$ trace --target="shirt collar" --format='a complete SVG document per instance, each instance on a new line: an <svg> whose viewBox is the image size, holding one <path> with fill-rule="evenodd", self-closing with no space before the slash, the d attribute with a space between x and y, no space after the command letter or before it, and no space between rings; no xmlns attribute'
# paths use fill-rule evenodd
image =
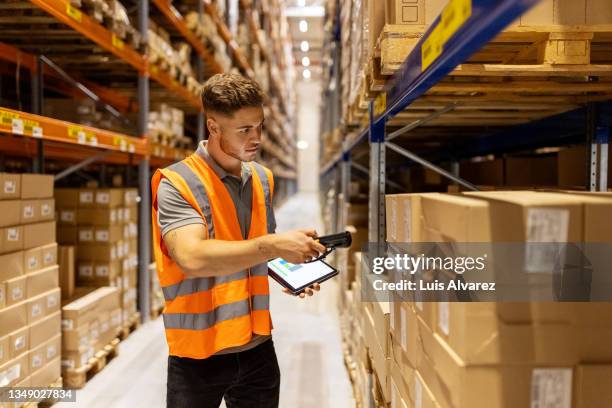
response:
<svg viewBox="0 0 612 408"><path fill-rule="evenodd" d="M234 175L229 173L220 166L209 153L207 149L207 141L201 141L197 148L196 152L213 170L217 175L222 180L227 177L231 177L236 179L240 179ZM244 184L251 176L251 166L244 162L241 162L241 179Z"/></svg>

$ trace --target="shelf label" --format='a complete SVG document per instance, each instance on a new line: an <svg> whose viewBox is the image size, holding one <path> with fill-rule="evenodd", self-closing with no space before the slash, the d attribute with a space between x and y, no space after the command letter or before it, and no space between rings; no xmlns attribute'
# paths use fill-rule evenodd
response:
<svg viewBox="0 0 612 408"><path fill-rule="evenodd" d="M80 10L69 3L67 3L66 6L66 14L79 23L82 22L82 14Z"/></svg>
<svg viewBox="0 0 612 408"><path fill-rule="evenodd" d="M0 125L8 127L12 127L13 119L15 119L19 118L19 115L11 112L5 111L0 110Z"/></svg>
<svg viewBox="0 0 612 408"><path fill-rule="evenodd" d="M445 44L467 20L471 16L472 10L471 0L450 0L441 13L440 20L424 42L421 48L421 67L422 71L426 70L442 53Z"/></svg>
<svg viewBox="0 0 612 408"><path fill-rule="evenodd" d="M13 119L12 120L12 131L14 134L23 135L24 133L24 127L23 120L15 118Z"/></svg>
<svg viewBox="0 0 612 408"><path fill-rule="evenodd" d="M25 119L23 120L24 128L24 133L30 134L35 137L38 137L38 138L42 137L42 129L40 126L39 122L32 120ZM36 130L40 135L35 134L35 128L39 130Z"/></svg>
<svg viewBox="0 0 612 408"><path fill-rule="evenodd" d="M98 141L96 136L94 135L90 135L89 140L89 144L93 146L98 146Z"/></svg>
<svg viewBox="0 0 612 408"><path fill-rule="evenodd" d="M379 94L375 97L374 104L374 116L378 116L384 113L386 109L386 94L387 93L383 92Z"/></svg>
<svg viewBox="0 0 612 408"><path fill-rule="evenodd" d="M129 153L133 153L135 152L135 148L134 144L129 144L128 149Z"/></svg>
<svg viewBox="0 0 612 408"><path fill-rule="evenodd" d="M123 50L124 46L124 42L115 34L113 32L111 40L113 47L114 47L120 50Z"/></svg>
<svg viewBox="0 0 612 408"><path fill-rule="evenodd" d="M82 144L88 144L92 138L95 138L97 144L97 139L94 133L89 131L84 130L81 126L68 126L67 130L68 134L69 138L76 139L77 143Z"/></svg>

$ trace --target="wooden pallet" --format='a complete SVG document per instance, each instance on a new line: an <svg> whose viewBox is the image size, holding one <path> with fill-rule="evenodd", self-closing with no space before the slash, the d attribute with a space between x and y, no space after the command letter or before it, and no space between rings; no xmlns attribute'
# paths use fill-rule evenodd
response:
<svg viewBox="0 0 612 408"><path fill-rule="evenodd" d="M118 336L120 340L124 340L133 332L140 327L141 322L140 321L140 313L136 312L130 317L129 317L127 322L125 322L119 330Z"/></svg>
<svg viewBox="0 0 612 408"><path fill-rule="evenodd" d="M76 369L64 369L63 372L64 386L71 388L81 389L89 379L99 372L114 358L118 355L118 347L120 340L119 338L115 338L101 350L96 353L88 362L87 364Z"/></svg>
<svg viewBox="0 0 612 408"><path fill-rule="evenodd" d="M47 408L52 406L55 402L44 401L41 401L37 402L27 402L20 407L25 408ZM63 379L64 378L60 377L59 378L50 384L47 388L63 388Z"/></svg>

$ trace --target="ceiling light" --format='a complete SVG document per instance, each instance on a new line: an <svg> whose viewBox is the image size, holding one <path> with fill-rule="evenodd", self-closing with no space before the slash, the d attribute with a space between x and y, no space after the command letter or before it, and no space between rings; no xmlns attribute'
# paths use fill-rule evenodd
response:
<svg viewBox="0 0 612 408"><path fill-rule="evenodd" d="M299 28L300 32L304 33L308 31L308 24L306 20L301 20L299 23Z"/></svg>
<svg viewBox="0 0 612 408"><path fill-rule="evenodd" d="M304 0L298 0L297 3L299 7L304 7L306 5L306 1Z"/></svg>
<svg viewBox="0 0 612 408"><path fill-rule="evenodd" d="M309 143L307 141L303 140L299 140L297 143L297 148L301 150L304 150L308 148L309 147Z"/></svg>
<svg viewBox="0 0 612 408"><path fill-rule="evenodd" d="M303 78L307 80L311 78L311 71L308 69L304 69L302 73L303 77Z"/></svg>
<svg viewBox="0 0 612 408"><path fill-rule="evenodd" d="M307 52L309 49L309 45L308 41L302 41L300 47L302 52Z"/></svg>
<svg viewBox="0 0 612 408"><path fill-rule="evenodd" d="M302 58L302 64L304 67L308 67L310 65L310 61L309 57L306 56Z"/></svg>

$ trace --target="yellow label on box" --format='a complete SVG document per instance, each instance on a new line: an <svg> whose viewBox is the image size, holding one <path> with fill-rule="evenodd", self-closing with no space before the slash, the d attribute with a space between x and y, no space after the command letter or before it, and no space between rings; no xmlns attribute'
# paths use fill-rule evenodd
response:
<svg viewBox="0 0 612 408"><path fill-rule="evenodd" d="M118 48L116 49L122 50L124 47L124 42L118 37L113 33L111 39L113 47Z"/></svg>
<svg viewBox="0 0 612 408"><path fill-rule="evenodd" d="M76 8L69 3L67 3L66 6L66 14L76 21L80 23L82 20L82 15L81 11L77 8Z"/></svg>

